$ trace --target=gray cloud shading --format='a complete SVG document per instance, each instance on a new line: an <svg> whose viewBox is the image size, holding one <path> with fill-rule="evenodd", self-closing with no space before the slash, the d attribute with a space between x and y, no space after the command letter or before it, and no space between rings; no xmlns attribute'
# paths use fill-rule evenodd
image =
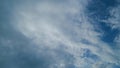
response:
<svg viewBox="0 0 120 68"><path fill-rule="evenodd" d="M55 0L50 0L52 1L46 0L47 1L41 0L37 0L33 1L33 0L28 1L28 0L24 1L22 0L18 2L14 0L10 2L6 0L2 2L8 4L3 6L3 10L10 12L8 16L4 16L5 12L0 18L4 17L3 18L3 21L1 18L0 33L0 68L112 68L116 67L120 65L120 59L118 53L120 53L119 48L117 50L110 47L109 44L101 40L101 35L102 37L103 33L96 31L97 24L92 24L96 22L96 21L88 16L87 13L87 8L88 4L92 2L92 0L59 0L61 1ZM114 27L118 28L119 22L120 21L116 21L118 22L115 26L111 26L111 28ZM115 41L118 42L118 46L119 44L119 37L117 37ZM112 24L113 19L112 21L110 20L114 18L110 18L110 19L106 21L111 21L110 25L111 24ZM115 21L118 20L119 17L115 17ZM118 13L118 9L116 10L115 8L115 12ZM6 17L9 17L6 22ZM112 15L112 11L111 9L111 13Z"/></svg>

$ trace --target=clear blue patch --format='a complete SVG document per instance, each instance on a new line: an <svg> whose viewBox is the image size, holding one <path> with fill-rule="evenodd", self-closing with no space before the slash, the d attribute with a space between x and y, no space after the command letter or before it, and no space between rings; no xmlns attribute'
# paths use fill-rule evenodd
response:
<svg viewBox="0 0 120 68"><path fill-rule="evenodd" d="M102 31L103 29L104 34L102 38L101 39L106 42L111 44L115 42L114 41L115 37L119 34L119 30L117 29L113 29L109 26L106 24L102 22L100 24Z"/></svg>

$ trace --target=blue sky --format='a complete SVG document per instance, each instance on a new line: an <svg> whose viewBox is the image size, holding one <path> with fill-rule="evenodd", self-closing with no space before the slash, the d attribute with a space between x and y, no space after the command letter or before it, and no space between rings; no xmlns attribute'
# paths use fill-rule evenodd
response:
<svg viewBox="0 0 120 68"><path fill-rule="evenodd" d="M120 68L120 14L120 1L118 0L18 0L10 0L12 1L6 0L0 0L0 68Z"/></svg>

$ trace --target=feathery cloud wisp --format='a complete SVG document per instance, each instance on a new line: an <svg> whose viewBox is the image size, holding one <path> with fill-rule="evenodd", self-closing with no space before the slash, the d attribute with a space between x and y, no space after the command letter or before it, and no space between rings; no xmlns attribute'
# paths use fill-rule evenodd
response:
<svg viewBox="0 0 120 68"><path fill-rule="evenodd" d="M68 64L72 64L77 67L89 68L86 66L90 66L91 68L105 63L117 64L118 60L115 59L113 55L115 55L113 51L108 45L108 44L100 40L100 35L101 37L102 33L95 31L94 23L93 25L91 22L92 19L87 16L86 11L88 3L88 0L65 0L63 4L63 2L49 1L45 1L30 3L32 2L26 2L21 5L19 5L15 8L14 13L14 18L15 20L13 24L15 28L21 32L21 33L27 37L32 40L32 42L36 44L38 48L38 54L36 55L40 55L39 52L43 48L47 48L49 52L56 61L56 64L51 65L50 67L53 68L56 66L60 68L66 68L67 62L67 61L62 58L59 57L60 54L56 54L60 52L58 51L57 53L56 50L62 49L64 53L66 53L72 55L74 59ZM94 57L96 57L95 61L94 58L85 55L87 50L91 55L92 53ZM85 58L88 57L90 58Z"/></svg>

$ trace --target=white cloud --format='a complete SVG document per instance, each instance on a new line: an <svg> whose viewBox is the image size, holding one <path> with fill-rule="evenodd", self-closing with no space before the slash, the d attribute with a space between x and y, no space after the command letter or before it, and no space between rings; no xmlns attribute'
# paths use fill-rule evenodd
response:
<svg viewBox="0 0 120 68"><path fill-rule="evenodd" d="M117 59L113 58L114 53L107 44L101 41L99 36L103 34L96 32L94 26L89 20L91 18L88 18L85 12L86 10L86 6L88 2L88 0L66 0L63 2L49 1L44 1L32 3L30 2L26 2L21 5L16 6L15 10L14 11L14 18L15 20L13 24L16 29L20 31L24 35L30 39L32 39L32 42L36 43L38 45L38 51L40 50L39 48L41 47L45 47L53 51L62 47L64 50L66 52L70 54L75 58L74 63L75 66L79 67L84 67L86 64L85 58L80 58L85 52L85 51L81 49L87 49L91 50L92 53L98 56L101 60L101 62L103 61L112 63L116 63ZM87 44L82 42L82 40L86 40L92 44ZM58 61L59 65L64 67L62 63L60 63L64 61ZM92 60L88 60L88 64L90 62L92 62ZM30 4L25 4L28 3ZM75 22L78 21L80 22ZM82 66L81 65L82 63Z"/></svg>
<svg viewBox="0 0 120 68"><path fill-rule="evenodd" d="M119 35L115 38L115 42L120 43L120 35Z"/></svg>
<svg viewBox="0 0 120 68"><path fill-rule="evenodd" d="M120 31L120 5L119 4L115 6L110 8L108 12L110 15L110 17L106 20L104 20L102 21L109 25L112 29L119 29ZM119 3L119 0L118 1Z"/></svg>
<svg viewBox="0 0 120 68"><path fill-rule="evenodd" d="M120 43L120 5L119 5L115 7L113 7L110 11L111 17L107 19L109 20L107 22L109 23L107 24L111 26L111 28L116 29L119 31L118 35L114 38L114 42L117 43L113 45L115 46L116 45L115 49L116 48L115 50L114 48L114 50L116 54L115 53L116 58L118 59L118 65L120 62L120 58L117 58L118 57L120 57L118 54L119 52L120 54L120 45L119 47Z"/></svg>
<svg viewBox="0 0 120 68"><path fill-rule="evenodd" d="M115 46L116 49L113 50L115 51L117 57L120 57L119 55L117 55L117 53L120 53L120 46L119 45L120 45L120 37L119 37L120 36L120 5L118 4L117 6L111 8L109 11L110 14L110 17L107 20L104 20L104 21L107 25L110 26L113 30L115 29L118 30L118 33L114 39L114 41L116 44L113 44ZM120 58L119 58L119 61L120 61ZM119 3L120 1L118 0ZM120 63L120 62L119 63Z"/></svg>
<svg viewBox="0 0 120 68"><path fill-rule="evenodd" d="M119 28L120 30L120 12L119 14L120 10L120 6L116 6L118 7L114 7L110 12L110 13L112 17L109 18L108 21L111 27L114 28Z"/></svg>

